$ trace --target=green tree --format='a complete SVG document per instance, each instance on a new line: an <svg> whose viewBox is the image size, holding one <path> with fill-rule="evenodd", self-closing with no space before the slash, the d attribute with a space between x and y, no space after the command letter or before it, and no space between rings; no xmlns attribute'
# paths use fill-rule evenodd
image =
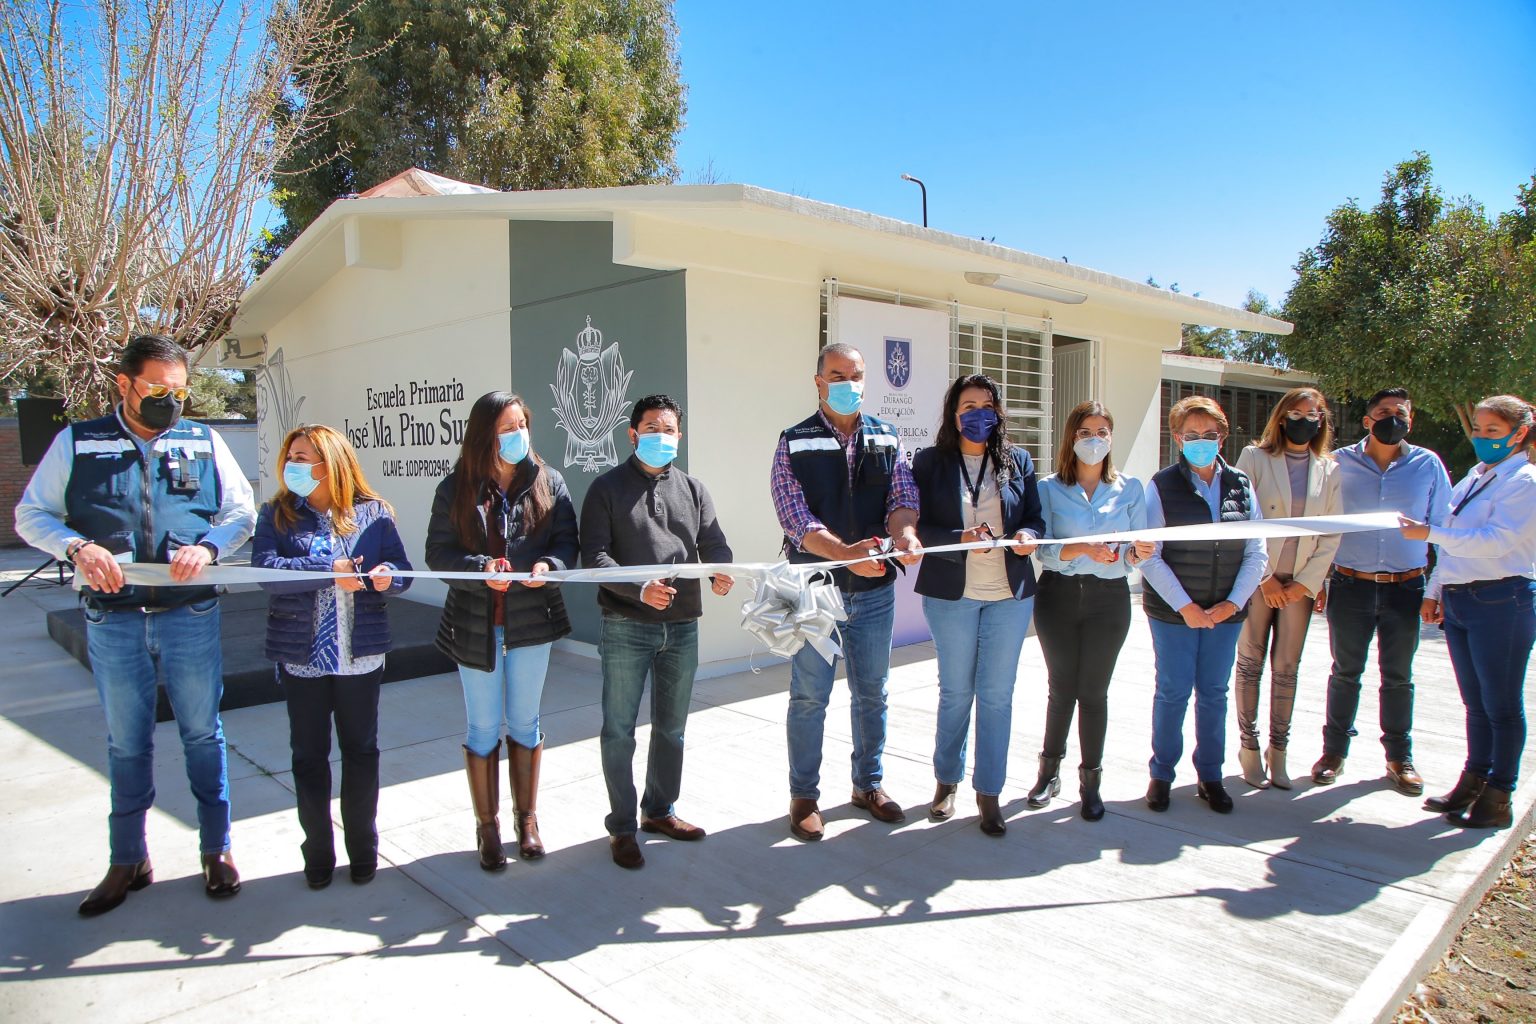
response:
<svg viewBox="0 0 1536 1024"><path fill-rule="evenodd" d="M1244 331L1193 324L1183 324L1179 354L1219 358L1226 360L1250 362L1283 368L1289 367L1278 336L1257 331ZM1251 313L1280 318L1280 311L1271 306L1266 296L1254 289L1249 289L1241 308ZM1149 286L1161 288L1154 278L1150 277L1145 281ZM1176 293L1181 290L1175 282L1168 289Z"/></svg>
<svg viewBox="0 0 1536 1024"><path fill-rule="evenodd" d="M1493 221L1471 198L1448 201L1433 183L1430 157L1418 152L1386 176L1377 205L1366 211L1352 198L1329 214L1321 242L1299 255L1296 282L1286 299L1283 315L1297 327L1279 346L1293 365L1316 373L1329 393L1359 397L1391 384L1409 388L1419 405L1468 426L1470 407L1480 397L1496 393L1536 394L1536 241L1536 176L1518 190L1516 209Z"/></svg>
<svg viewBox="0 0 1536 1024"><path fill-rule="evenodd" d="M412 166L502 190L610 186L674 181L678 173L673 156L684 109L671 0L376 0L353 7L350 0L335 0L337 13L349 22L356 62L349 67L326 128L285 161L274 200L285 220L257 249L258 266L268 264L335 199L362 191Z"/></svg>

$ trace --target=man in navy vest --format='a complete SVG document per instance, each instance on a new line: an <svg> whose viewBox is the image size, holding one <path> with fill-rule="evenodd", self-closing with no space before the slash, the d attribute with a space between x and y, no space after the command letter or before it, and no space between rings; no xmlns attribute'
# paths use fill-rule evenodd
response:
<svg viewBox="0 0 1536 1024"><path fill-rule="evenodd" d="M188 584L213 560L240 547L254 530L252 490L221 437L208 426L180 418L190 370L186 351L166 338L148 335L133 338L124 350L116 381L122 400L112 414L62 430L39 465L16 510L16 530L30 545L73 563L82 582L89 655L108 725L110 866L103 880L78 907L86 917L107 912L153 881L145 834L145 818L154 798L153 743L158 675L163 681L180 731L188 779L197 802L205 892L212 897L233 896L241 884L230 853L230 819L225 744L218 708L223 691L219 604L214 586L139 587L125 585L119 561L169 563L172 580Z"/></svg>
<svg viewBox="0 0 1536 1024"><path fill-rule="evenodd" d="M848 344L831 344L820 351L815 379L820 404L816 414L782 432L773 461L770 486L791 562L861 559L890 536L903 564L915 564L922 554L917 535L918 493L895 428L883 421L860 414L866 369L860 352ZM851 695L853 805L890 824L904 820L904 810L882 790L882 758L886 726L886 692L894 615L894 567L881 560L864 560L833 572L849 617L839 628ZM808 644L793 659L787 730L790 771L790 831L803 841L820 840L825 832L818 804L824 721L836 668Z"/></svg>

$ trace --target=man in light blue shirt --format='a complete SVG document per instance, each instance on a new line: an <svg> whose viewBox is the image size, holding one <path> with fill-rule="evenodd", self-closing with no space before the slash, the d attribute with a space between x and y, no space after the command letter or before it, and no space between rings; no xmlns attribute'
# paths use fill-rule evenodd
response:
<svg viewBox="0 0 1536 1024"><path fill-rule="evenodd" d="M1314 783L1331 785L1342 771L1352 736L1369 645L1376 636L1380 677L1380 723L1388 776L1399 791L1415 797L1423 792L1423 781L1413 767L1411 737L1413 694L1411 670L1419 639L1419 608L1425 592L1428 544L1407 539L1394 529L1343 535L1328 586L1318 601L1327 613L1333 662L1329 679L1322 755L1311 769ZM1345 514L1390 511L1441 526L1449 515L1450 482L1442 461L1431 451L1405 442L1413 417L1410 395L1402 388L1381 389L1368 400L1364 424L1369 432L1365 440L1336 452Z"/></svg>

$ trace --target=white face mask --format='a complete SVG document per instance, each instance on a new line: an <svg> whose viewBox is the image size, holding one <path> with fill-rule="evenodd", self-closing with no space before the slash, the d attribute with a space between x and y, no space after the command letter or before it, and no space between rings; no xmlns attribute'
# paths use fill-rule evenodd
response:
<svg viewBox="0 0 1536 1024"><path fill-rule="evenodd" d="M1109 455L1112 445L1111 439L1094 436L1076 441L1073 447L1074 453L1078 459L1089 465L1097 465Z"/></svg>

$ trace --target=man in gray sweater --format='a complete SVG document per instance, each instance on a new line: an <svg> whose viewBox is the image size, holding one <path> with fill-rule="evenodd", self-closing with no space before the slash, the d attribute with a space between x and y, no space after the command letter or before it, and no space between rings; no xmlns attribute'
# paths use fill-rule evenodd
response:
<svg viewBox="0 0 1536 1024"><path fill-rule="evenodd" d="M601 757L610 803L606 824L614 863L633 870L645 862L635 836L637 828L687 842L704 838L705 830L676 817L674 805L680 791L685 727L698 660L697 621L702 612L700 580L658 579L639 584L602 584L598 593L602 627L599 647L603 671ZM584 567L731 561L733 556L716 518L712 500L701 483L673 466L681 436L681 408L667 395L651 395L634 403L629 432L635 455L594 480L583 503L580 527ZM652 680L652 723L645 792L637 804L632 765L638 712L648 672ZM713 593L724 596L734 584L730 575L711 576Z"/></svg>

